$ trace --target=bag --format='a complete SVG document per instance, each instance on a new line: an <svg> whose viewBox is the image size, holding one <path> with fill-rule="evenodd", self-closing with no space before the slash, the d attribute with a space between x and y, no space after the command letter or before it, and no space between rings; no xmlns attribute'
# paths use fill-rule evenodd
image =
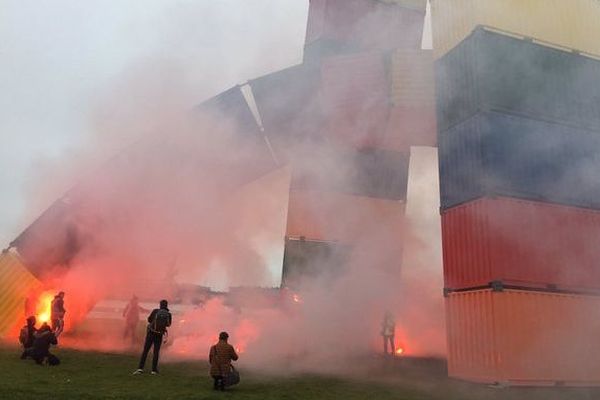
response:
<svg viewBox="0 0 600 400"><path fill-rule="evenodd" d="M21 328L19 335L19 341L24 347L29 341L29 331L28 326L25 326Z"/></svg>
<svg viewBox="0 0 600 400"><path fill-rule="evenodd" d="M153 321L151 325L151 329L155 332L163 334L166 332L167 327L169 323L170 315L169 311L162 309L158 309L156 313Z"/></svg>
<svg viewBox="0 0 600 400"><path fill-rule="evenodd" d="M52 366L56 366L60 364L60 359L54 355L53 354L49 354L47 357L47 359L48 365Z"/></svg>
<svg viewBox="0 0 600 400"><path fill-rule="evenodd" d="M224 386L227 387L239 384L240 380L240 375L238 371L231 365L231 370L224 379Z"/></svg>

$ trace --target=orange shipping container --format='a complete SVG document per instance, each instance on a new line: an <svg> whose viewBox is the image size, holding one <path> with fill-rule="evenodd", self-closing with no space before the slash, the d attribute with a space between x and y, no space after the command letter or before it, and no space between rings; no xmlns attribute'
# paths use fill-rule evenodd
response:
<svg viewBox="0 0 600 400"><path fill-rule="evenodd" d="M492 383L496 382L514 385L599 385L600 379L600 297L527 291L507 290L499 293L489 290L451 293L446 299L446 315L448 350L448 371L450 376L471 381Z"/></svg>

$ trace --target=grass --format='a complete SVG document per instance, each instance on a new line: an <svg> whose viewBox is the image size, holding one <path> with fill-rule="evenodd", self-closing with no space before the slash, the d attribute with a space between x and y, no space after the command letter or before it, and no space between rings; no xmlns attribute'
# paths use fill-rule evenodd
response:
<svg viewBox="0 0 600 400"><path fill-rule="evenodd" d="M131 376L137 360L137 355L112 354L85 352L63 349L54 349L63 363L57 367L37 366L30 360L23 361L18 358L19 348L2 346L0 350L0 399L162 399L235 399L286 400L296 399L351 400L358 399L381 400L393 399L400 400L464 400L479 399L542 400L600 399L600 390L581 389L496 389L450 380L445 377L445 364L439 360L401 360L392 364L373 363L368 366L364 374L359 377L336 377L313 375L299 375L291 377L276 377L263 375L257 372L242 370L242 384L224 393L212 391L212 382L207 375L206 362L163 363L160 376L143 375Z"/></svg>

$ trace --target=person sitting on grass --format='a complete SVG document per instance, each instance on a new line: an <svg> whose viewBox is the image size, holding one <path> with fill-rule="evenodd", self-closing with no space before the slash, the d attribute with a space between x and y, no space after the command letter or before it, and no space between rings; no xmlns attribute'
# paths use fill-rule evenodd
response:
<svg viewBox="0 0 600 400"><path fill-rule="evenodd" d="M167 334L167 327L171 326L172 320L172 316L168 308L168 304L167 300L161 300L158 309L154 309L148 317L148 323L144 347L139 364L138 369L133 372L134 375L142 374L147 357L150 350L153 346L152 375L158 374L158 364L160 349L163 341L163 337Z"/></svg>
<svg viewBox="0 0 600 400"><path fill-rule="evenodd" d="M31 349L33 345L35 338L35 334L38 330L35 328L36 322L36 316L29 316L26 321L26 325L22 327L19 336L19 340L23 347L23 352L20 359L25 359L27 356L27 351Z"/></svg>
<svg viewBox="0 0 600 400"><path fill-rule="evenodd" d="M54 355L49 352L50 346L59 344L58 343L56 336L50 326L44 323L34 335L34 339L32 347L25 352L25 357L31 357L38 365L42 365L44 361L47 361L48 365L54 366L60 364L60 360Z"/></svg>
<svg viewBox="0 0 600 400"><path fill-rule="evenodd" d="M238 356L233 346L228 343L229 336L227 332L221 332L219 335L219 339L218 343L212 346L209 353L210 373L214 381L213 389L218 390L225 390L228 377L232 370L231 360L235 361L238 360Z"/></svg>

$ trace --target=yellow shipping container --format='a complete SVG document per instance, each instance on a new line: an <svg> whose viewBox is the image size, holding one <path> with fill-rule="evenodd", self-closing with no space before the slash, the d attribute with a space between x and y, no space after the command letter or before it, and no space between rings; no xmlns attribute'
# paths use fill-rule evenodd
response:
<svg viewBox="0 0 600 400"><path fill-rule="evenodd" d="M439 58L457 45L480 24L584 52L600 55L600 1L596 0L431 0L434 58Z"/></svg>
<svg viewBox="0 0 600 400"><path fill-rule="evenodd" d="M479 382L542 386L551 385L600 385L600 296L580 295L516 290L493 291L489 289L451 293L446 298L446 318L448 349L448 373L452 377Z"/></svg>
<svg viewBox="0 0 600 400"><path fill-rule="evenodd" d="M5 251L0 256L0 336L4 336L19 322L19 318L24 316L24 302L29 291L37 287L40 283L27 269L17 255L11 251Z"/></svg>

